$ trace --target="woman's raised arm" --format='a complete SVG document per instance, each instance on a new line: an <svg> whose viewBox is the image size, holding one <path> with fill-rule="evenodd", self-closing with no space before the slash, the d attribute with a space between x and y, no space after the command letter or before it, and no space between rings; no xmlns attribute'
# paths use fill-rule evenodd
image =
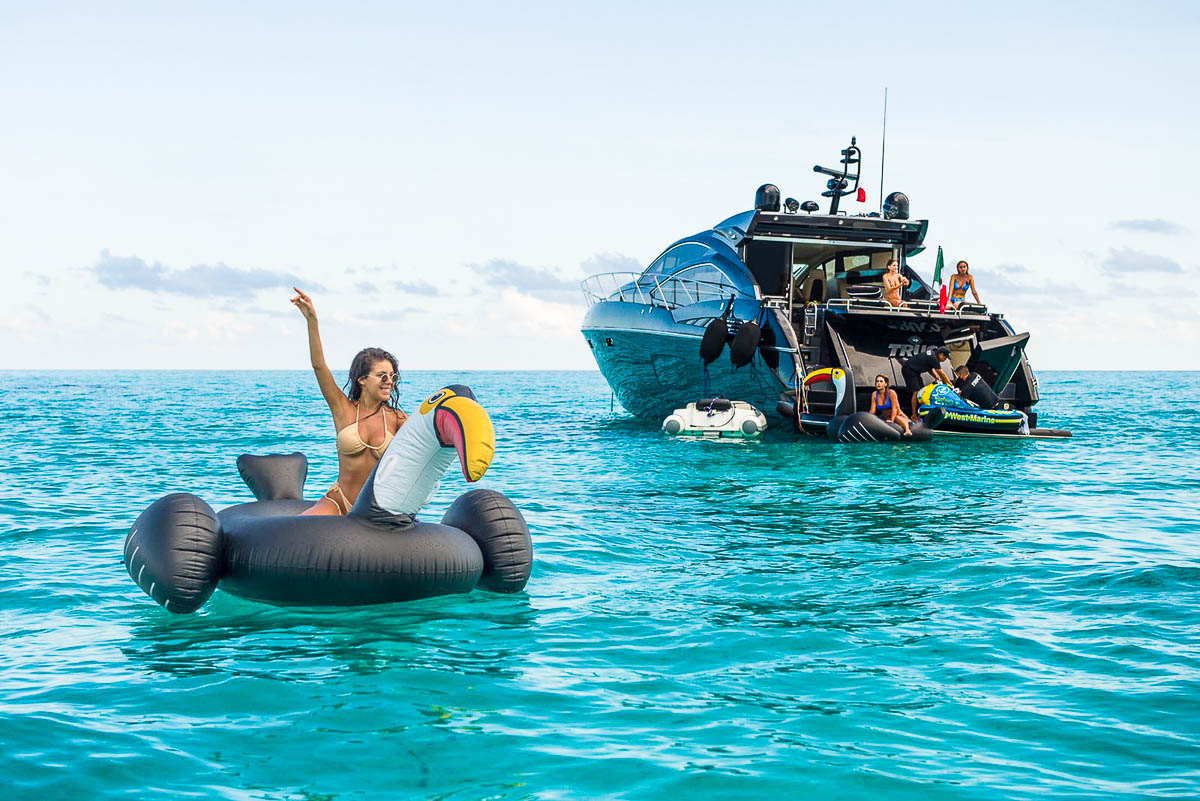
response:
<svg viewBox="0 0 1200 801"><path fill-rule="evenodd" d="M290 300L301 312L307 321L308 340L310 352L310 360L322 394L330 408L336 415L347 401L342 393L325 361L315 309L311 299L306 293L294 287L298 295Z"/></svg>

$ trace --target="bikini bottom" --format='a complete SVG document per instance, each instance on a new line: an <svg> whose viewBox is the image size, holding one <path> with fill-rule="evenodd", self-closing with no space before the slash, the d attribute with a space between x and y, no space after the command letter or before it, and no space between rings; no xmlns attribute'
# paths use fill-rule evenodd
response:
<svg viewBox="0 0 1200 801"><path fill-rule="evenodd" d="M340 515L347 515L352 508L352 504L336 481L333 486L324 494L323 498L329 500L334 503Z"/></svg>

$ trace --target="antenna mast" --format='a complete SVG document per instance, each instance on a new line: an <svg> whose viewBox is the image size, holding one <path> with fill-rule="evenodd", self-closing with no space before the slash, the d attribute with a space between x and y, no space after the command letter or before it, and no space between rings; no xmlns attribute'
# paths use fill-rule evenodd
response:
<svg viewBox="0 0 1200 801"><path fill-rule="evenodd" d="M881 162L880 185L879 200L880 204L879 209L881 215L884 195L884 171L886 152L886 130L887 108L887 88L885 85L883 113L883 124L881 154Z"/></svg>

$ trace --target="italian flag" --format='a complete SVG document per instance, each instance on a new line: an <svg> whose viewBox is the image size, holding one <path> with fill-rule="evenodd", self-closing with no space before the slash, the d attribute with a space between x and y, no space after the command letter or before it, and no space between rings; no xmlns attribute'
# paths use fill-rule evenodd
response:
<svg viewBox="0 0 1200 801"><path fill-rule="evenodd" d="M934 291L938 293L939 312L944 313L948 303L948 287L942 283L942 274L944 266L943 248L939 245L935 269L933 279L933 285Z"/></svg>

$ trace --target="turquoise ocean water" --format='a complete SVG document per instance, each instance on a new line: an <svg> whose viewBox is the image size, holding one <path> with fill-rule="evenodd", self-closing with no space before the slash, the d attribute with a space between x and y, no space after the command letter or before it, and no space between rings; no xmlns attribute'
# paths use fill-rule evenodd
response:
<svg viewBox="0 0 1200 801"><path fill-rule="evenodd" d="M760 443L677 442L611 408L609 391L598 373L409 373L402 388L409 407L446 381L469 382L492 414L498 437L497 459L482 484L505 491L523 509L533 532L537 562L526 594L472 595L353 610L273 608L218 593L197 615L174 617L143 596L123 570L120 549L129 524L147 504L169 491L190 490L217 506L251 499L233 467L237 453L302 450L311 458L308 492L321 493L335 475L332 425L310 373L7 373L0 373L0 543L0 774L7 798L443 799L860 798L1082 799L1200 796L1200 464L1200 374L1043 373L1042 424L1076 431L1071 442L938 441L930 445L839 445L772 432ZM452 474L428 511L437 516L466 486Z"/></svg>

